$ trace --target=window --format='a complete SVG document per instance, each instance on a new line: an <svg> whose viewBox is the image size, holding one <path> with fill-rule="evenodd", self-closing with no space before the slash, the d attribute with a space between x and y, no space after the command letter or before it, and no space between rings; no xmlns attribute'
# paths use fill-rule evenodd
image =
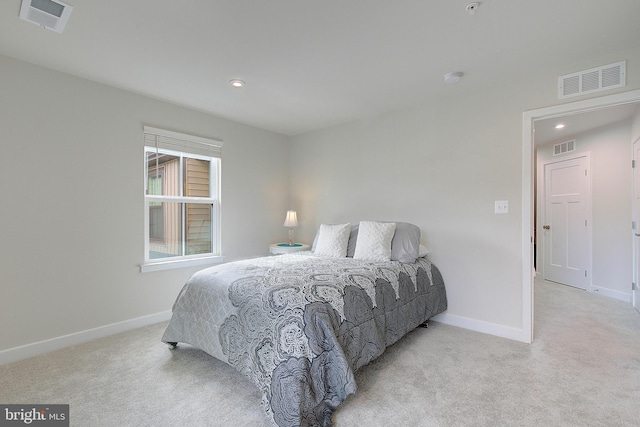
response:
<svg viewBox="0 0 640 427"><path fill-rule="evenodd" d="M221 261L220 250L220 185L221 141L192 136L148 127L144 127L145 148L144 173L145 203L145 262L140 270L148 271L177 266L200 264L204 262Z"/></svg>

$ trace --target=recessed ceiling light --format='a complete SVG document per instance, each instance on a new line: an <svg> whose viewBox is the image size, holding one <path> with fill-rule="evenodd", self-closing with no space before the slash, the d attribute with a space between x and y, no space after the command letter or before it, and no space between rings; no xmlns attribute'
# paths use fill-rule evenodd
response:
<svg viewBox="0 0 640 427"><path fill-rule="evenodd" d="M230 83L233 87L240 88L245 86L245 82L241 80L237 79L233 79L229 81L231 82Z"/></svg>
<svg viewBox="0 0 640 427"><path fill-rule="evenodd" d="M561 124L557 124L555 127L555 129L563 129L565 126L565 124L559 123Z"/></svg>
<svg viewBox="0 0 640 427"><path fill-rule="evenodd" d="M453 84L459 82L463 75L463 73L461 72L451 72L446 74L445 73L444 79L447 84Z"/></svg>

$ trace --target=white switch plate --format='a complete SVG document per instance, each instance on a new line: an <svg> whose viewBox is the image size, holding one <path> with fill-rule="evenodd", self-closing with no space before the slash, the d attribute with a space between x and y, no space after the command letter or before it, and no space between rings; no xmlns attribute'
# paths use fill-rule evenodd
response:
<svg viewBox="0 0 640 427"><path fill-rule="evenodd" d="M498 214L505 214L509 213L509 201L507 200L496 200L495 203L495 213Z"/></svg>

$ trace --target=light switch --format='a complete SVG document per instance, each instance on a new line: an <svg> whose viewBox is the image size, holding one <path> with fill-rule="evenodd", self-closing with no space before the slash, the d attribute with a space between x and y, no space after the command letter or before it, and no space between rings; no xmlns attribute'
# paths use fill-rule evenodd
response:
<svg viewBox="0 0 640 427"><path fill-rule="evenodd" d="M509 213L509 201L507 200L496 200L495 203L495 213L498 214L505 214Z"/></svg>

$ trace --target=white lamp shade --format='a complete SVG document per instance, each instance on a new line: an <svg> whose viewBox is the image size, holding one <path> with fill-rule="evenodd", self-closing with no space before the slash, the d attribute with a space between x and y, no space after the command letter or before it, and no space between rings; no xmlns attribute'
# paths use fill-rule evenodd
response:
<svg viewBox="0 0 640 427"><path fill-rule="evenodd" d="M285 222L284 222L283 226L288 227L297 227L298 225L297 219L297 215L296 211L292 210L288 210L286 216Z"/></svg>

